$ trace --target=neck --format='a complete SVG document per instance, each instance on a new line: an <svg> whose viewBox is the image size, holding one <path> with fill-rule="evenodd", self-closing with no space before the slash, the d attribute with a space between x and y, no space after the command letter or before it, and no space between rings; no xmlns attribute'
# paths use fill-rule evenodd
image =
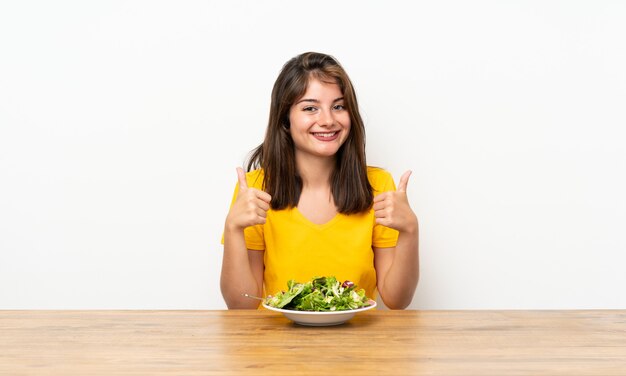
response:
<svg viewBox="0 0 626 376"><path fill-rule="evenodd" d="M296 156L296 165L303 183L303 187L309 187L330 186L330 181L332 173L335 167L335 162L334 158L326 158L300 157Z"/></svg>

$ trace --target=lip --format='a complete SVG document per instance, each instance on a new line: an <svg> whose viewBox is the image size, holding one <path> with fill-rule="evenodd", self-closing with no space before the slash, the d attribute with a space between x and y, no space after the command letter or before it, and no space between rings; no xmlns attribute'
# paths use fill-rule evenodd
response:
<svg viewBox="0 0 626 376"><path fill-rule="evenodd" d="M339 137L340 131L333 131L329 132L311 132L312 136L316 138L318 140L325 142L327 142L335 140ZM322 136L322 134L331 134L329 133L334 133L333 135L329 137L325 136Z"/></svg>

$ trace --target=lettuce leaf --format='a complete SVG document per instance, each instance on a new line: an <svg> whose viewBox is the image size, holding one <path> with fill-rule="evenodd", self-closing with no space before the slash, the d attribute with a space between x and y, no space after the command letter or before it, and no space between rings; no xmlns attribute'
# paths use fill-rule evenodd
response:
<svg viewBox="0 0 626 376"><path fill-rule="evenodd" d="M291 280L288 283L288 290L285 292L279 292L274 296L270 296L264 301L267 305L278 308L306 311L338 311L356 309L370 305L369 300L365 295L364 289L359 289L350 281L339 282L333 275L328 277L316 277L305 283L301 283Z"/></svg>

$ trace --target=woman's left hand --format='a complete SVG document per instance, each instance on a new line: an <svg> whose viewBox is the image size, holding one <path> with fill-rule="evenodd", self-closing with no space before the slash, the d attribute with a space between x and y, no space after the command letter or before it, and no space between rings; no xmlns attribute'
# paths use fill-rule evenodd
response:
<svg viewBox="0 0 626 376"><path fill-rule="evenodd" d="M411 171L407 171L401 177L396 191L389 191L381 193L374 198L373 205L376 223L395 229L401 232L416 232L418 227L417 217L410 207L407 196L406 191Z"/></svg>

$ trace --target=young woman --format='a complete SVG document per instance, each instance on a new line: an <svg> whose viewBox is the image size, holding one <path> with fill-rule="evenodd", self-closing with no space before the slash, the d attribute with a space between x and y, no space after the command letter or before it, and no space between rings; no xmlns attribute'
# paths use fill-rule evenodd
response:
<svg viewBox="0 0 626 376"><path fill-rule="evenodd" d="M238 182L224 229L224 251L221 278L221 290L228 308L258 308L259 302L243 297L243 293L259 296L270 295L285 289L290 278L303 283L317 276L334 276L339 280L349 280L365 290L367 296L373 298L378 291L386 307L403 310L411 301L419 278L418 237L418 221L408 202L406 192L410 171L401 176L397 191L391 175L382 169L367 166L365 154L365 132L353 87L347 74L335 59L325 54L308 52L289 60L284 66L273 87L269 121L264 141L252 154L245 172L237 167Z"/></svg>

